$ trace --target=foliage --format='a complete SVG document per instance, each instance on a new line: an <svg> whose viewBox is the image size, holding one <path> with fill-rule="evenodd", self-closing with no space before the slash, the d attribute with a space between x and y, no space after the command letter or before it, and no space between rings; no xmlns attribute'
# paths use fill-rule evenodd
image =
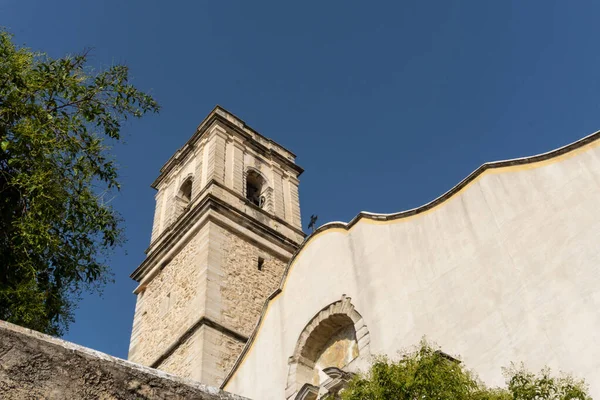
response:
<svg viewBox="0 0 600 400"><path fill-rule="evenodd" d="M555 378L551 376L549 370L544 370L538 375L526 371L522 366L518 368L514 366L504 370L508 385L507 389L489 389L460 363L452 359L422 340L418 349L407 352L398 361L392 361L385 357L377 357L366 375L358 375L350 382L348 388L341 393L342 400L409 400L426 399L487 400L584 400L590 399L584 382L575 380L567 376Z"/></svg>
<svg viewBox="0 0 600 400"><path fill-rule="evenodd" d="M562 400L577 399L586 400L591 399L588 393L586 385L584 381L575 379L571 376L567 375L556 377L552 375L549 369L543 369L539 374L534 374L526 370L523 365L518 366L512 365L504 371L507 380L508 390L511 394L513 399L520 400Z"/></svg>
<svg viewBox="0 0 600 400"><path fill-rule="evenodd" d="M0 318L24 326L51 334L61 335L72 320L74 308L83 291L99 291L112 276L106 262L107 253L123 241L120 219L110 204L110 198L119 187L115 162L110 155L110 144L121 140L121 123L129 117L140 117L148 111L157 112L159 107L153 98L135 88L129 81L127 66L115 65L96 73L87 64L88 53L56 59L14 45L10 34L0 30Z"/></svg>

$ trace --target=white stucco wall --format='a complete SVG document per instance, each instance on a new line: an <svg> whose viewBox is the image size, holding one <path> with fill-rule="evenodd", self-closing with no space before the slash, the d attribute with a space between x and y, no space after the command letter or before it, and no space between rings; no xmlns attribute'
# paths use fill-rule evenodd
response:
<svg viewBox="0 0 600 400"><path fill-rule="evenodd" d="M292 262L281 292L269 302L255 338L225 388L231 392L255 399L284 399L289 358L304 327L319 310L347 294L370 330L371 353L394 355L400 350L416 344L423 335L440 345L447 354L458 356L489 385L504 385L501 368L522 360L530 370L537 370L545 365L583 377L590 384L592 396L600 398L600 140L595 140L544 161L485 170L459 191L440 204L422 213L389 221L376 221L362 218L348 230L333 226L312 236Z"/></svg>

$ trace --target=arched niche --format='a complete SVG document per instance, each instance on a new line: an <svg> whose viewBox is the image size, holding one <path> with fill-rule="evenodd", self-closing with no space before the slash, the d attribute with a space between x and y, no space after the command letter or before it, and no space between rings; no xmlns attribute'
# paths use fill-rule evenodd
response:
<svg viewBox="0 0 600 400"><path fill-rule="evenodd" d="M175 201L174 208L175 206L174 214L175 220L183 213L190 203L192 198L193 177L190 175L183 180L175 197Z"/></svg>
<svg viewBox="0 0 600 400"><path fill-rule="evenodd" d="M326 392L334 388L339 391L341 384L351 376L345 370L348 365L359 356L363 357L369 354L369 333L362 317L355 309L349 297L343 296L341 300L333 303L323 309L313 317L300 334L293 354L289 359L288 377L286 391L286 399L295 399L314 400L318 398L319 393Z"/></svg>
<svg viewBox="0 0 600 400"><path fill-rule="evenodd" d="M193 181L192 177L188 177L182 184L179 189L178 196L181 200L187 204L191 201L192 195L192 185Z"/></svg>
<svg viewBox="0 0 600 400"><path fill-rule="evenodd" d="M271 203L272 191L265 176L259 170L252 168L248 168L245 175L245 196L248 201L257 206L268 211L271 211Z"/></svg>

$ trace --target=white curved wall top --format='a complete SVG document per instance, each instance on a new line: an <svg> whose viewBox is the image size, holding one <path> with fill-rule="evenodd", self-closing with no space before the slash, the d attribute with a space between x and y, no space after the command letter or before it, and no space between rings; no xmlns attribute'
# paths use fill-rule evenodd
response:
<svg viewBox="0 0 600 400"><path fill-rule="evenodd" d="M293 352L299 335L317 311L347 295L370 329L371 353L394 355L401 349L417 344L423 335L440 345L446 353L459 357L489 385L503 385L501 367L521 361L534 371L546 365L586 379L595 398L600 396L600 136L598 132L567 146L538 156L484 164L447 193L419 208L394 214L361 213L347 224L337 222L324 225L308 238L290 262L280 287L268 300L256 330L223 386L228 391L256 399L284 399L289 359Z"/></svg>

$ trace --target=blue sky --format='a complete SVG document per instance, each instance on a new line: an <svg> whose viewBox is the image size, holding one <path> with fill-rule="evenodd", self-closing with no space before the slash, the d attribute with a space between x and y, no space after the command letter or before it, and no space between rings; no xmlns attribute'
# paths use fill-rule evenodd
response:
<svg viewBox="0 0 600 400"><path fill-rule="evenodd" d="M319 214L319 224L335 220L348 221L361 210L388 213L413 208L436 198L485 162L535 154L559 147L600 129L600 51L597 25L600 15L600 3L589 1L410 1L382 2L152 1L148 0L60 1L0 0L0 24L15 34L15 42L58 56L93 47L91 63L99 69L117 62L129 64L135 84L153 94L163 107L161 114L125 125L126 144L115 149L121 168L123 190L113 203L124 217L128 243L111 258L116 283L105 288L104 296L90 295L83 300L66 339L120 357L126 358L135 300L129 275L144 258L151 230L154 191L149 186L166 160L185 142L216 103L225 107L258 131L291 149L306 172L302 175L300 189L304 226L311 214Z"/></svg>

